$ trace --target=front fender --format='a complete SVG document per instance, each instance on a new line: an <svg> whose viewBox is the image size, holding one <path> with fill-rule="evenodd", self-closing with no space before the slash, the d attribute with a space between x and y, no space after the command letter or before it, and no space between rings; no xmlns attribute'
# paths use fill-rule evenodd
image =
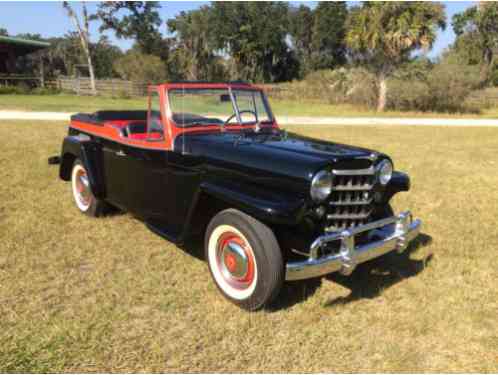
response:
<svg viewBox="0 0 498 375"><path fill-rule="evenodd" d="M67 181L71 180L71 173L73 164L76 159L79 159L84 165L88 175L91 191L95 197L101 199L105 197L105 188L103 168L103 162L101 145L87 137L83 138L79 136L67 136L64 140L62 148L59 174L61 179Z"/></svg>
<svg viewBox="0 0 498 375"><path fill-rule="evenodd" d="M233 186L226 184L211 182L203 182L200 186L201 191L222 201L232 207L240 210L266 223L289 225L295 225L301 220L305 210L305 200L298 197L292 197L274 192L265 191L261 189L249 188L243 189L239 186Z"/></svg>
<svg viewBox="0 0 498 375"><path fill-rule="evenodd" d="M410 187L410 180L409 176L405 173L397 171L392 173L392 177L388 185L387 185L384 197L385 202L389 202L390 199L397 193L403 191L409 191Z"/></svg>

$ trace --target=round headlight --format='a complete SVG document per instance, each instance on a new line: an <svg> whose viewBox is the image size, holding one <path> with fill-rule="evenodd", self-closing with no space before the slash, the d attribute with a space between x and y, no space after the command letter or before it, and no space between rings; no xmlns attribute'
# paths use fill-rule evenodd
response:
<svg viewBox="0 0 498 375"><path fill-rule="evenodd" d="M389 160L385 159L378 166L378 176L379 180L382 185L387 185L391 179L393 171L393 166L391 162Z"/></svg>
<svg viewBox="0 0 498 375"><path fill-rule="evenodd" d="M317 173L313 178L311 185L310 194L312 198L315 202L320 202L324 200L331 194L332 190L332 184L333 180L332 175L329 171L322 170Z"/></svg>

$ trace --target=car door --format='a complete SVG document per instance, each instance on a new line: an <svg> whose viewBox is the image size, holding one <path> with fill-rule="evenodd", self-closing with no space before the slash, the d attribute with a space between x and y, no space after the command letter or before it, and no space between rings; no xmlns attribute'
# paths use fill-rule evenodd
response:
<svg viewBox="0 0 498 375"><path fill-rule="evenodd" d="M118 207L127 210L129 200L128 196L127 185L129 178L129 161L127 158L127 149L126 145L119 141L111 139L104 139L101 140L102 144L104 171L106 186L106 196L107 200Z"/></svg>
<svg viewBox="0 0 498 375"><path fill-rule="evenodd" d="M166 108L167 102L166 98L160 99L161 92L151 91L148 121L148 142L152 147L160 139L164 140L164 147L161 151L150 149L142 152L141 161L143 165L140 169L142 186L141 195L141 203L142 215L147 223L171 239L177 239L182 233L189 210L193 203L194 197L198 187L199 175L196 161L182 152L173 150L172 143L168 126L174 126L169 124L166 115Z"/></svg>
<svg viewBox="0 0 498 375"><path fill-rule="evenodd" d="M165 132L163 121L163 112L161 108L161 101L160 94L155 88L150 90L149 95L149 106L147 120L146 135L144 140L138 144L129 144L127 150L127 157L129 165L128 197L130 210L148 222L159 225L164 222L167 215L167 207L164 201L162 192L167 181L166 179L167 159L167 132Z"/></svg>

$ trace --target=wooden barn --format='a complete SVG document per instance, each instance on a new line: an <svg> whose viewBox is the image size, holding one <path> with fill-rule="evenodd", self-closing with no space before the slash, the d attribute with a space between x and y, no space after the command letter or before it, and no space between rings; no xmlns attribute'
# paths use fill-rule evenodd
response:
<svg viewBox="0 0 498 375"><path fill-rule="evenodd" d="M31 76L31 77L16 74L16 60L20 57L37 51L41 49L49 47L50 43L7 36L0 36L0 84L9 84L14 83L17 81L25 80L32 81L38 81L42 87L44 82L43 71L43 66L40 65L39 75L35 77ZM40 64L42 64L42 60L40 58Z"/></svg>

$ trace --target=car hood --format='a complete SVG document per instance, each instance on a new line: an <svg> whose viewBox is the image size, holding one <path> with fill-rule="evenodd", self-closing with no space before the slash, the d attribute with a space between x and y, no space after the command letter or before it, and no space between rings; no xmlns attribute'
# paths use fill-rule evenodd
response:
<svg viewBox="0 0 498 375"><path fill-rule="evenodd" d="M261 171L265 171L283 174L296 178L310 180L316 171L327 166L346 169L367 168L380 157L379 153L367 149L331 142L309 138L292 133L281 132L263 133L251 133L243 134L236 132L228 131L224 132L198 133L188 133L175 138L175 150L204 158L213 163L222 162L226 165L241 166Z"/></svg>

